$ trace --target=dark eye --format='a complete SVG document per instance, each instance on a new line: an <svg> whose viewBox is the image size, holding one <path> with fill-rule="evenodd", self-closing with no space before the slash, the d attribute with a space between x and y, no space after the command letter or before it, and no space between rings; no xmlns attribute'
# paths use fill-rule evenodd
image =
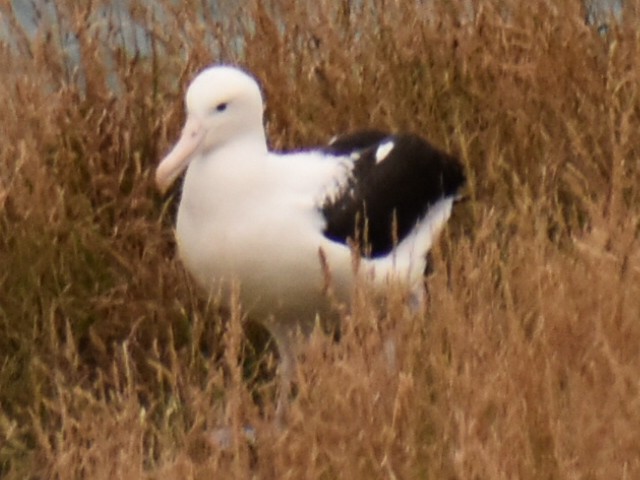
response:
<svg viewBox="0 0 640 480"><path fill-rule="evenodd" d="M219 112L225 111L227 107L227 103L219 103L215 108L216 111Z"/></svg>

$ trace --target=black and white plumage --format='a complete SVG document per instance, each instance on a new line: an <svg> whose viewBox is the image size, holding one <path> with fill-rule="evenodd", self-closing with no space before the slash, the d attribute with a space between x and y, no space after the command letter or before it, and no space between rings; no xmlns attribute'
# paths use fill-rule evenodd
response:
<svg viewBox="0 0 640 480"><path fill-rule="evenodd" d="M390 135L374 130L337 137L326 147L284 154L269 152L265 138L262 95L256 81L242 70L226 66L214 66L203 71L193 80L186 94L187 120L180 140L158 166L155 181L164 192L186 168L176 227L179 254L186 268L205 291L217 291L239 281L241 303L248 316L265 325L276 341L286 371L293 358L291 335L299 329L307 333L313 326L317 315L331 315L331 306L326 297L326 266L331 270L332 290L337 298L348 301L354 279L352 256L354 243L361 250L360 270L381 287L391 280L404 282L409 289L421 289L427 251L451 214L452 205L465 179L459 163L415 135Z"/></svg>
<svg viewBox="0 0 640 480"><path fill-rule="evenodd" d="M322 206L322 211L326 220L325 235L332 240L345 243L347 239L357 237L361 240L360 254L368 258L377 258L390 254L397 243L404 239L438 202L451 203L464 181L464 176L460 165L454 158L434 148L416 134L389 135L374 129L334 138L325 150L328 154L336 156L348 156L352 160L345 188L334 198L327 198Z"/></svg>

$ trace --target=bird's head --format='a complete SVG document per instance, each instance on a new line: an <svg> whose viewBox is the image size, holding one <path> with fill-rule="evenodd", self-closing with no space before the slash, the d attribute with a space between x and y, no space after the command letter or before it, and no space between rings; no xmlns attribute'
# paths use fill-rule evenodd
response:
<svg viewBox="0 0 640 480"><path fill-rule="evenodd" d="M160 162L156 171L156 184L161 192L165 192L186 168L191 160L198 155L205 154L220 148L229 142L240 141L246 137L257 137L259 141L265 137L262 123L263 103L261 92L255 80L240 69L227 66L214 66L204 70L191 82L186 94L187 117L180 138L173 148Z"/></svg>

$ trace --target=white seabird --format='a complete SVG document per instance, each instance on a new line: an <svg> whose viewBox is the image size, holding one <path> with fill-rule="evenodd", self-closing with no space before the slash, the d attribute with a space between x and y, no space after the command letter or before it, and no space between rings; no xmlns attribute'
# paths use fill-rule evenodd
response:
<svg viewBox="0 0 640 480"><path fill-rule="evenodd" d="M359 255L358 272L364 272L375 285L384 286L389 281L400 281L413 292L422 291L428 251L450 215L452 206L465 180L461 165L454 158L438 150L419 137L411 134L392 135L372 130L336 137L325 147L288 153L269 152L263 125L263 99L257 82L242 70L228 66L213 66L202 71L193 81L186 92L187 119L179 141L157 167L156 184L164 193L186 168L176 228L179 257L204 292L224 291L237 281L240 301L246 315L265 326L274 338L281 358L281 376L288 385L295 353L291 339L298 331L309 333L318 317L329 317L335 313L327 296L327 278L334 298L347 303L354 283L354 252Z"/></svg>

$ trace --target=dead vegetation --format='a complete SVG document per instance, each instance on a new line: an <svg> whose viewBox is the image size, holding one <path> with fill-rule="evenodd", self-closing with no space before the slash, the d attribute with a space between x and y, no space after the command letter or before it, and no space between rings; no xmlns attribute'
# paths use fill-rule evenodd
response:
<svg viewBox="0 0 640 480"><path fill-rule="evenodd" d="M640 474L640 379L639 120L640 43L631 1L623 19L604 36L585 24L580 2L540 2L489 1L473 12L462 2L431 2L428 8L405 2L319 2L309 5L266 2L230 3L217 15L203 9L201 1L161 2L161 9L130 8L129 19L104 13L105 2L59 2L42 14L42 27L34 34L23 32L7 1L0 4L12 41L2 46L0 201L0 477L11 478L343 478L637 478ZM172 229L176 193L164 200L153 190L152 172L178 131L183 116L181 94L195 72L211 62L239 62L261 79L268 99L268 133L275 149L322 143L338 131L365 126L418 131L461 158L468 171L470 201L459 207L435 253L436 272L429 280L430 302L423 318L407 312L391 291L388 308L380 309L364 289L357 294L340 344L314 335L297 372L297 393L287 431L273 431L268 420L274 414L269 355L261 362L241 338L241 305L221 312L218 299L200 299L174 256ZM379 355L388 329L395 330L399 347L398 374L381 367ZM231 448L221 453L207 434L220 425L232 426ZM248 443L240 431L247 422L257 426L257 441Z"/></svg>

